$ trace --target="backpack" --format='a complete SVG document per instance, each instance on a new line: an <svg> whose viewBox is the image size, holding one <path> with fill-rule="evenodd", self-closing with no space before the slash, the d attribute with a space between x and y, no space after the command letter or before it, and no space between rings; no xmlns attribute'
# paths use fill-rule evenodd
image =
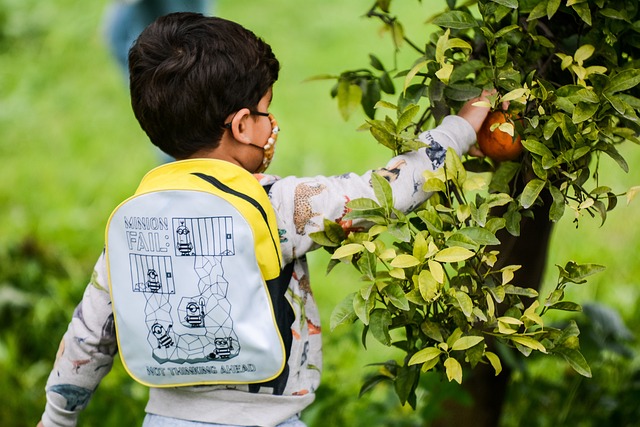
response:
<svg viewBox="0 0 640 427"><path fill-rule="evenodd" d="M133 196L121 203L111 214L106 229L106 259L119 351L126 371L137 381L147 386L162 387L213 384L247 384L264 383L276 379L285 369L290 343L292 308L284 298L288 281L282 278L281 254L275 215L266 192L252 174L236 165L219 160L199 159L167 163L147 173Z"/></svg>

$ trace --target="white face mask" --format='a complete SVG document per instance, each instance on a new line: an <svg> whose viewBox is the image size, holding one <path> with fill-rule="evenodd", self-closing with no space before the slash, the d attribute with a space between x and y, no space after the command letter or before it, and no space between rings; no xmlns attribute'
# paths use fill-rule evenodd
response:
<svg viewBox="0 0 640 427"><path fill-rule="evenodd" d="M272 132L266 144L262 147L264 151L262 163L261 164L254 173L262 173L267 169L271 162L274 156L276 143L278 134L280 130L275 119L271 113L268 117L271 123L272 128Z"/></svg>

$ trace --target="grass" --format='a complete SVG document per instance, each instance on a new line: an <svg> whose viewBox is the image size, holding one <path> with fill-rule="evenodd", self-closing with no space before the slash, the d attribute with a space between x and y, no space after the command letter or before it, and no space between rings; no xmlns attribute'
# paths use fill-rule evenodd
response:
<svg viewBox="0 0 640 427"><path fill-rule="evenodd" d="M112 209L134 190L141 176L158 162L158 157L132 116L122 74L108 53L100 30L106 0L92 2L19 0L0 0L0 154L5 161L0 173L0 246L3 255L27 242L36 242L50 257L60 261L68 277L54 283L36 304L34 327L45 328L56 305L63 305L69 317L75 300L80 298L94 261L103 246L103 228ZM366 133L357 132L362 115L343 122L330 95L331 81L308 79L368 65L368 52L376 53L390 69L394 59L389 37L378 34L378 23L361 17L372 1L327 0L299 5L286 0L234 2L218 2L215 14L238 21L269 41L282 63L281 77L276 86L272 110L282 127L276 159L269 172L284 175L340 174L349 171L362 172L385 163L390 154ZM638 318L640 227L635 226L640 215L640 201L618 207L601 227L597 220L582 217L576 230L569 212L555 228L544 285L552 288L556 275L554 265L571 260L604 264L607 270L580 287L570 288L570 298L579 302L600 301L620 311L628 322ZM309 410L309 421L319 423L332 411L342 414L342 421L380 422L366 418L369 405L378 405L377 413L398 413L411 418L383 388L370 400L355 399L367 364L393 355L375 344L367 353L360 348L358 332L345 327L329 333L330 310L356 286L357 276L350 269L340 267L326 277L327 254L319 250L309 255L314 287L325 329L325 386L316 405ZM122 407L130 412L143 410L135 403L143 399L145 393L135 386L120 387L121 373L116 373L96 396L89 412L106 425L118 425L120 411L104 419L104 407ZM67 323L58 321L38 359L19 387L30 390L29 399L42 409L42 389L59 337ZM622 150L632 169L625 175L613 162L603 158L603 181L619 192L640 182L636 165L640 164L640 149L626 145ZM431 12L444 7L444 1L429 0L421 2L398 2L398 15L410 17L406 31L430 31L422 22ZM21 356L6 338L20 333L5 330L0 342L0 368L5 369ZM17 411L0 414L15 425L34 425L40 413L28 412L23 416ZM8 271L11 258L3 256L0 270ZM38 280L46 280L52 273L47 269ZM4 320L8 315L3 302L0 312ZM12 284L3 280L0 289ZM121 393L130 398L123 404Z"/></svg>

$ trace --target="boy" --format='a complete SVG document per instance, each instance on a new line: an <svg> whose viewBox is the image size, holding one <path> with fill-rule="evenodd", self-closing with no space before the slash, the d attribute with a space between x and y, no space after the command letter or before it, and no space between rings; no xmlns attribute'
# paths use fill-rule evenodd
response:
<svg viewBox="0 0 640 427"><path fill-rule="evenodd" d="M129 53L131 98L135 116L153 143L179 161L158 167L145 176L137 194L152 197L141 205L159 216L136 216L130 201L120 206L109 221L106 250L97 262L92 280L68 327L46 387L48 401L41 423L45 427L76 425L77 416L112 365L114 354L119 351L126 368L138 381L151 386L144 426L304 426L298 415L312 402L320 379L321 355L320 319L309 285L305 253L317 248L308 235L321 229L324 218L340 220L347 200L363 197L373 198L370 171L361 176L352 173L334 177L284 178L262 174L272 158L279 127L268 112L279 65L269 45L239 25L222 19L190 13L174 13L158 19L143 32ZM421 190L423 170L441 166L448 146L462 154L471 149L488 108L473 106L474 99L466 104L457 116L448 116L438 128L419 136L431 147L394 157L388 164L396 207L406 212L430 196ZM221 190L238 198L250 200L270 226L263 240L255 229L242 246L237 238L232 249L207 249L213 256L202 256L202 231L224 216L207 210L208 193ZM151 246L167 255L163 240L144 243L136 231L171 228L162 222L166 212L187 211L175 221L173 264L187 260L197 272L200 296L179 300L174 296L182 285L176 273L142 255ZM244 304L225 300L238 287L230 278L229 255L256 247L252 262L260 264L261 282L268 285L268 301L258 305L253 298L261 288L246 294ZM240 338L243 309L247 316L267 310L265 333L254 334L252 339ZM216 307L231 306L226 316L212 310L210 298L202 295L222 283L226 289L219 292ZM265 338L267 345L249 362L235 363L243 351ZM133 288L117 284L132 279L129 265L144 265ZM139 327L126 322L138 314L147 323ZM273 354L273 371L259 372ZM148 333L138 340L129 338L129 327L133 333ZM187 194L201 202L180 203ZM187 337L197 343L195 350L184 343ZM142 307L132 301L144 294ZM126 232L127 240L120 243L118 236ZM227 381L218 379L221 372L229 376ZM239 275L248 277L251 272L243 269ZM250 328L264 326L255 321ZM122 215L125 225L118 229ZM142 357L141 370L135 366ZM215 322L215 331L206 330Z"/></svg>

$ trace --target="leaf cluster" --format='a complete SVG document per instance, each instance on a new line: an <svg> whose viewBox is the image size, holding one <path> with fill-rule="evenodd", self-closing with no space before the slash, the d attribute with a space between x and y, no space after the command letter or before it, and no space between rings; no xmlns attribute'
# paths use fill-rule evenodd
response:
<svg viewBox="0 0 640 427"><path fill-rule="evenodd" d="M379 372L363 385L363 392L383 380L392 381L401 400L415 406L415 392L421 372L439 371L450 381L462 382L464 370L480 363L492 364L497 376L502 369L500 358L493 348L495 339L515 348L528 357L533 351L561 355L580 374L590 377L590 369L579 350L577 326L573 323L562 329L546 326L541 316L550 309L578 311L580 305L564 300L564 289L568 283L584 283L586 277L601 270L601 266L570 263L561 268L556 289L540 304L537 291L514 284L514 273L521 266L513 265L496 268L498 239L495 234L502 229L519 234L519 202L507 193L476 194L473 198L466 197L469 193L486 186L487 175L467 171L454 151L449 150L444 167L432 172L425 172L425 191L435 193L425 204L411 214L405 214L394 208L392 190L387 180L377 174L371 175L375 199L355 199L349 202L345 219L370 225L367 231L348 234L336 223L326 220L323 230L310 236L332 254L329 270L341 263L351 264L360 272L362 284L359 289L345 297L331 315L331 329L358 321L364 325L362 341L366 347L368 336L387 346L396 347L407 353L403 363L389 362L382 364ZM495 214L494 207L507 207L502 215Z"/></svg>
<svg viewBox="0 0 640 427"><path fill-rule="evenodd" d="M385 67L376 56L370 54L370 69L342 72L332 93L346 118L361 106L368 118L362 128L368 129L376 141L398 154L422 147L416 136L486 90L494 91L488 99L491 109L506 109L514 119L514 132L521 136L524 152L517 161L465 161L449 150L444 168L425 174L424 190L434 195L410 215L394 209L390 186L382 177L372 176L375 199L351 200L346 219L371 225L367 232L346 234L339 225L326 220L324 230L311 237L333 254L329 269L340 263L350 263L362 274L362 286L336 306L331 319L331 328L357 321L363 324L363 345L369 337L407 353L402 362L391 361L379 364L379 373L364 384L363 391L382 381L392 381L402 402L415 406L415 392L421 372L435 371L461 384L465 370L489 363L498 375L503 366L495 349L496 341L515 348L526 357L533 353L561 355L578 374L591 376L590 368L580 351L577 325L572 322L562 328L549 327L542 318L549 310L580 311L580 305L564 299L567 284L583 284L587 277L604 269L603 265L568 263L559 267L556 288L545 298L539 298L536 290L519 286L514 274L521 266L499 264L500 232L519 237L521 221L540 206L552 223L571 211L576 222L586 214L604 221L621 196L600 179L599 169L607 158L627 173L630 167L616 147L625 140L639 145L640 117L640 6L633 0L496 0L446 1L446 10L425 20L437 30L421 34L422 39L413 41L398 18L392 14L393 0L375 0L366 16L378 20L391 37L395 51L411 48L417 55L410 66ZM638 186L626 191L627 203L640 191ZM384 95L397 95L392 103ZM392 112L379 119L381 111Z"/></svg>
<svg viewBox="0 0 640 427"><path fill-rule="evenodd" d="M584 214L599 217L603 223L609 211L616 207L619 195L611 186L601 183L598 172L603 154L627 173L630 167L616 147L625 140L638 144L640 100L639 96L640 70L637 58L640 51L640 8L636 2L627 0L570 1L550 0L476 0L457 6L457 1L446 1L449 9L426 20L439 28L420 43L409 40L399 19L390 13L392 0L375 2L367 15L380 20L392 37L396 50L410 46L418 55L409 69L394 69L394 80L387 79L391 74L374 55L370 56L372 69L383 71L385 93L394 94L393 81L402 85L397 105L404 113L408 105L424 103L424 111L410 123L402 123L401 129L391 129L386 120L374 120L376 107L384 106L381 91L372 89L380 79L365 70L343 72L334 92L344 116L350 115L360 104L369 118L368 126L376 140L397 151L400 130L413 130L415 135L427 124L437 124L444 116L455 112L466 101L479 95L483 89L496 89L499 94L490 100L493 110L508 104L511 115L518 118L515 131L522 137L525 152L516 171L509 165L510 179L520 175L527 185L527 196L533 205L543 190L552 194L554 204L549 210L549 220L558 221L569 209L577 220ZM626 192L628 202L634 197L638 189L634 187ZM485 166L495 170L503 165L494 162Z"/></svg>

